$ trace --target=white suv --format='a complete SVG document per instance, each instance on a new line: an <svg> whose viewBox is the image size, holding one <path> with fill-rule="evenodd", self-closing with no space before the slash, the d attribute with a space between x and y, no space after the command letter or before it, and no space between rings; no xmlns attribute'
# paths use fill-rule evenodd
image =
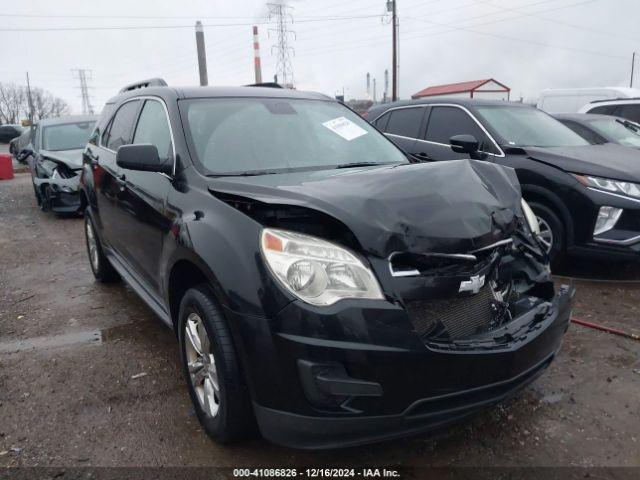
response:
<svg viewBox="0 0 640 480"><path fill-rule="evenodd" d="M633 122L640 123L640 98L620 98L622 99L617 99L597 101L592 102L582 107L579 111L579 113L585 113L611 115L624 118Z"/></svg>

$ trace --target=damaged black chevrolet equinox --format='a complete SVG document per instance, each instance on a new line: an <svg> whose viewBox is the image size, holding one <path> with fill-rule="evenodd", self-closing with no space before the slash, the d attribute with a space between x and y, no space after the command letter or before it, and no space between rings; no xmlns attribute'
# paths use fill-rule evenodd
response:
<svg viewBox="0 0 640 480"><path fill-rule="evenodd" d="M324 95L268 87L206 88L171 88L159 79L128 86L107 103L84 153L81 194L86 213L86 240L92 271L100 282L123 278L177 334L185 378L199 419L207 434L222 443L240 439L257 429L272 442L299 448L329 448L378 441L433 429L464 419L514 393L537 377L553 360L569 322L573 291L565 286L554 292L546 255L537 239L535 218L523 201L514 170L486 162L462 160L433 164L413 163L385 137L351 110Z"/></svg>

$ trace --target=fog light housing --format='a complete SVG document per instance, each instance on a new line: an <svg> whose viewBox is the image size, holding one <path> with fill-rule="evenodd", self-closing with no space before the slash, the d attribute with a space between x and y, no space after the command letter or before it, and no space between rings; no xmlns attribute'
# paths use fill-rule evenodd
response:
<svg viewBox="0 0 640 480"><path fill-rule="evenodd" d="M613 207L609 206L603 206L599 209L594 230L594 236L596 236L606 232L614 228L615 225L619 219L623 211L623 209Z"/></svg>

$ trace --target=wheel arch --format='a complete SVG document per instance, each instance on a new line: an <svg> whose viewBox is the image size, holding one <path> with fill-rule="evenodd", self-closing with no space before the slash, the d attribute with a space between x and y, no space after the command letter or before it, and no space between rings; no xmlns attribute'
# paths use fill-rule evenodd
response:
<svg viewBox="0 0 640 480"><path fill-rule="evenodd" d="M544 205L556 213L563 224L565 231L566 241L567 245L573 245L574 241L574 229L572 217L567 207L559 196L547 189L537 185L525 184L521 184L522 197L529 203L539 203Z"/></svg>
<svg viewBox="0 0 640 480"><path fill-rule="evenodd" d="M174 329L177 333L178 318L180 305L181 300L187 290L199 284L207 284L221 307L227 303L215 277L204 261L192 252L184 253L173 261L169 270L166 280L165 294L168 308Z"/></svg>

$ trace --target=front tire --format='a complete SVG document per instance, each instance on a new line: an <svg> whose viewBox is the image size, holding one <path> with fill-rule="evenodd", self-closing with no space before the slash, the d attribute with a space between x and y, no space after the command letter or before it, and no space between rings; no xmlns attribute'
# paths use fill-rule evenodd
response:
<svg viewBox="0 0 640 480"><path fill-rule="evenodd" d="M549 256L550 260L555 261L561 258L565 247L565 231L564 226L558 216L549 208L545 205L533 202L529 204L537 218L540 226L540 233L539 237Z"/></svg>
<svg viewBox="0 0 640 480"><path fill-rule="evenodd" d="M227 443L244 439L255 432L255 421L248 389L230 333L217 302L206 285L200 285L186 291L180 306L178 332L183 370L193 404L198 418L206 433L213 439L221 443Z"/></svg>
<svg viewBox="0 0 640 480"><path fill-rule="evenodd" d="M85 236L90 265L95 278L102 283L108 283L116 281L121 278L104 254L99 238L97 236L93 222L88 214L85 214Z"/></svg>

